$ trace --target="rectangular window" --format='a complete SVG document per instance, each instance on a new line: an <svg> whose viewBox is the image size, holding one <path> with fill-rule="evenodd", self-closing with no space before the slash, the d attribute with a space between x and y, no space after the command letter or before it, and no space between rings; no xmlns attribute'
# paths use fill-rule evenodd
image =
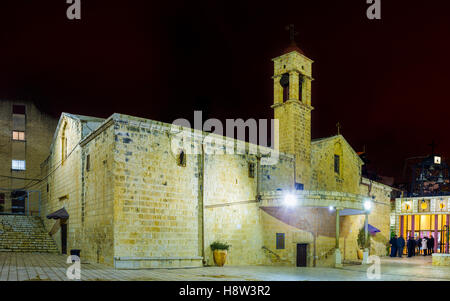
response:
<svg viewBox="0 0 450 301"><path fill-rule="evenodd" d="M12 160L12 170L25 170L26 168L25 160Z"/></svg>
<svg viewBox="0 0 450 301"><path fill-rule="evenodd" d="M295 189L298 190L304 190L304 184L300 183L295 183Z"/></svg>
<svg viewBox="0 0 450 301"><path fill-rule="evenodd" d="M249 178L254 178L255 176L255 163L251 163L251 161L248 165L248 174Z"/></svg>
<svg viewBox="0 0 450 301"><path fill-rule="evenodd" d="M276 233L276 249L285 249L285 234L283 233Z"/></svg>
<svg viewBox="0 0 450 301"><path fill-rule="evenodd" d="M335 173L340 174L340 156L338 155L334 155L334 169Z"/></svg>
<svg viewBox="0 0 450 301"><path fill-rule="evenodd" d="M25 114L26 110L25 109L25 105L13 105L13 114Z"/></svg>
<svg viewBox="0 0 450 301"><path fill-rule="evenodd" d="M12 139L18 141L25 141L25 132L21 131L13 131L12 134Z"/></svg>
<svg viewBox="0 0 450 301"><path fill-rule="evenodd" d="M177 162L178 166L185 167L186 167L186 155L184 151L185 150L181 150L179 153L177 158Z"/></svg>

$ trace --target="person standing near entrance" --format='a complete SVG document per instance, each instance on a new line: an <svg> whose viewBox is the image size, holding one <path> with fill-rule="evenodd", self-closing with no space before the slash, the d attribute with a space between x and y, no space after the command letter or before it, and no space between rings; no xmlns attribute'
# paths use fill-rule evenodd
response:
<svg viewBox="0 0 450 301"><path fill-rule="evenodd" d="M433 251L434 243L434 239L432 235L428 240L427 243L428 253L427 251L428 255L431 255Z"/></svg>
<svg viewBox="0 0 450 301"><path fill-rule="evenodd" d="M420 236L419 234L417 241L416 240L417 249L417 253L419 256L421 252L422 240L420 237Z"/></svg>
<svg viewBox="0 0 450 301"><path fill-rule="evenodd" d="M405 241L402 235L400 235L400 236L397 240L398 257L402 258L403 250L405 246Z"/></svg>
<svg viewBox="0 0 450 301"><path fill-rule="evenodd" d="M407 247L408 257L410 257L414 256L415 242L415 241L412 236L409 236L407 243Z"/></svg>
<svg viewBox="0 0 450 301"><path fill-rule="evenodd" d="M391 252L390 257L396 257L397 253L397 235L395 235L395 236L391 238L390 242L391 246Z"/></svg>
<svg viewBox="0 0 450 301"><path fill-rule="evenodd" d="M427 237L425 236L422 240L422 247L424 255L422 256L426 256L427 254Z"/></svg>
<svg viewBox="0 0 450 301"><path fill-rule="evenodd" d="M430 243L430 247L431 245L430 251L432 255L434 252L435 240L433 236L431 234Z"/></svg>

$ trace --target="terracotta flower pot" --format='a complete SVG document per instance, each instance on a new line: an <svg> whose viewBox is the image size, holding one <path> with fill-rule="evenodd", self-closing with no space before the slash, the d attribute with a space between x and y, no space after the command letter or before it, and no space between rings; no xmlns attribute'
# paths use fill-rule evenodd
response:
<svg viewBox="0 0 450 301"><path fill-rule="evenodd" d="M227 250L214 250L213 254L214 256L214 260L217 266L223 266L225 263L226 262Z"/></svg>
<svg viewBox="0 0 450 301"><path fill-rule="evenodd" d="M361 260L363 259L363 252L365 252L361 249L358 249L357 252L358 259Z"/></svg>

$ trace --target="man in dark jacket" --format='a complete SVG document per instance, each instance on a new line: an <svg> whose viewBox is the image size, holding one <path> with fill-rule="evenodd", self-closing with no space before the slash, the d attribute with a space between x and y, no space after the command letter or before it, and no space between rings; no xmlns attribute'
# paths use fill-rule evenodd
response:
<svg viewBox="0 0 450 301"><path fill-rule="evenodd" d="M431 236L428 242L427 241L428 253L430 255L434 252L434 248L435 242L434 238L431 234Z"/></svg>
<svg viewBox="0 0 450 301"><path fill-rule="evenodd" d="M416 255L420 255L421 251L422 241L422 239L419 234L417 241L416 240L416 244L418 249L418 254Z"/></svg>
<svg viewBox="0 0 450 301"><path fill-rule="evenodd" d="M402 258L403 250L405 246L405 241L402 235L399 235L401 236L397 239L397 243L398 257Z"/></svg>
<svg viewBox="0 0 450 301"><path fill-rule="evenodd" d="M390 257L396 257L397 253L397 235L395 235L395 236L391 238L390 242L391 246L391 252Z"/></svg>
<svg viewBox="0 0 450 301"><path fill-rule="evenodd" d="M413 237L411 236L409 236L407 243L408 258L409 257L415 256L414 255L415 245L415 241Z"/></svg>

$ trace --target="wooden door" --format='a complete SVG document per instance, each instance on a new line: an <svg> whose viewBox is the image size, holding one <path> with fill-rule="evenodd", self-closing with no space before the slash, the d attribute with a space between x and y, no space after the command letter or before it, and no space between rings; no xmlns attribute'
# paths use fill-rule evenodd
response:
<svg viewBox="0 0 450 301"><path fill-rule="evenodd" d="M297 267L306 267L307 265L307 244L297 244Z"/></svg>

